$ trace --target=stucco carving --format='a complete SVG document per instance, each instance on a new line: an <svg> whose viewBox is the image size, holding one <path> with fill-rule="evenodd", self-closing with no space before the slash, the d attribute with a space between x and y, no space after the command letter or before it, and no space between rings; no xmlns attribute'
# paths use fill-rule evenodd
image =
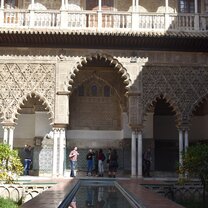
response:
<svg viewBox="0 0 208 208"><path fill-rule="evenodd" d="M149 105L159 97L163 95L173 108L176 113L177 118L180 123L189 120L193 110L197 103L208 94L208 67L197 67L175 66L144 66L142 73L143 95L143 106L145 113Z"/></svg>
<svg viewBox="0 0 208 208"><path fill-rule="evenodd" d="M4 121L14 121L16 118L17 111L20 107L24 100L27 100L27 96L36 95L42 101L45 106L46 104L53 121L54 107L55 83L55 68L54 64L40 64L36 63L34 64L18 63L20 64L14 63L8 63L4 64L0 64L0 108L2 114L1 119Z"/></svg>

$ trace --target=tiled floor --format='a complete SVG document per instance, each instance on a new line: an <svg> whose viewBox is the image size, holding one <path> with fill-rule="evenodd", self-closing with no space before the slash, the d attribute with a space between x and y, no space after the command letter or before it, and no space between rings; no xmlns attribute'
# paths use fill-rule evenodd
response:
<svg viewBox="0 0 208 208"><path fill-rule="evenodd" d="M57 184L52 187L44 192L33 199L27 202L20 207L25 208L57 208L65 197L70 191L79 178L79 177L75 178L70 178L56 179L32 177L20 178L23 180L27 179L32 181L30 182L56 182ZM177 204L172 201L165 198L156 193L152 192L151 190L147 189L140 184L145 183L145 184L149 183L151 184L154 183L160 183L160 181L153 180L149 179L148 180L144 179L131 178L125 177L119 177L119 175L116 179L121 186L125 188L134 198L137 198L144 208L181 208L183 207ZM91 179L95 177L89 177L85 176L85 178L89 178ZM102 178L96 177L97 179L102 180ZM84 178L82 176L80 178Z"/></svg>

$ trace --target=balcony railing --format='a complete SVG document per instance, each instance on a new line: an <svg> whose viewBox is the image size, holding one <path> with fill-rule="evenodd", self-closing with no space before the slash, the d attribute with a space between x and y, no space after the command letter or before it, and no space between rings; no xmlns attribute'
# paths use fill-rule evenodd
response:
<svg viewBox="0 0 208 208"><path fill-rule="evenodd" d="M60 11L46 10L42 11L32 10L15 10L17 9L8 10L0 10L0 28L32 28L57 29L77 29L82 30L91 29L103 30L112 29L125 31L129 30L134 31L190 31L208 31L208 15L200 14L186 14L178 13L180 14L154 13L143 13L121 12L92 11Z"/></svg>

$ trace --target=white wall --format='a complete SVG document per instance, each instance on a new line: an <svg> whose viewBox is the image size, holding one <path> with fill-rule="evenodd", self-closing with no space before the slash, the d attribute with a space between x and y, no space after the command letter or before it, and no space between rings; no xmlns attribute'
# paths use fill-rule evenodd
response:
<svg viewBox="0 0 208 208"><path fill-rule="evenodd" d="M14 138L34 138L35 134L35 114L21 114L19 115L18 116L18 120L16 121L17 125L15 128L14 133Z"/></svg>
<svg viewBox="0 0 208 208"><path fill-rule="evenodd" d="M35 137L39 136L44 137L46 133L50 132L51 128L49 124L49 117L47 113L45 112L37 112L39 113L31 114L22 114L18 115L18 120L16 121L17 125L15 126L14 135L14 147L22 147L26 144L28 144L32 146L34 146L34 137Z"/></svg>
<svg viewBox="0 0 208 208"><path fill-rule="evenodd" d="M35 136L37 137L46 136L44 135L50 132L52 128L49 123L50 123L49 118L49 114L48 116L47 112L36 112L35 115Z"/></svg>

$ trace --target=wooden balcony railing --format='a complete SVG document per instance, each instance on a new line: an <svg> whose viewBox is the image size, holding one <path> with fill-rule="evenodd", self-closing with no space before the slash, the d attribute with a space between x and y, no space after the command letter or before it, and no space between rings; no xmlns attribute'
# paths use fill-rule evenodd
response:
<svg viewBox="0 0 208 208"><path fill-rule="evenodd" d="M124 31L130 30L133 31L188 31L192 32L197 31L208 31L208 15L200 14L186 14L178 13L180 14L154 13L145 13L123 12L91 11L63 11L43 10L39 11L35 10L18 10L16 9L8 10L0 10L0 28L30 28L59 29L63 29L67 30L74 29L90 29L104 30L112 29Z"/></svg>

